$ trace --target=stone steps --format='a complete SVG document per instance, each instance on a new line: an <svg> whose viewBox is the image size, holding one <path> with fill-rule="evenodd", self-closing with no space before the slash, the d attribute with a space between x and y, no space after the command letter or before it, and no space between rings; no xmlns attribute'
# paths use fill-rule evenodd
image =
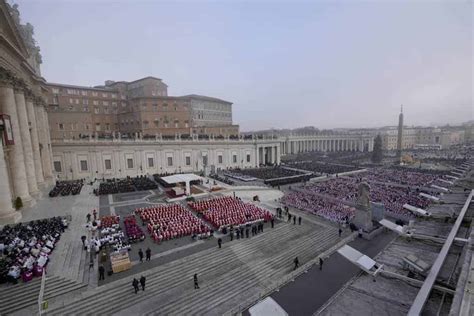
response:
<svg viewBox="0 0 474 316"><path fill-rule="evenodd" d="M232 282L235 278L254 279L265 273L266 269L270 270L274 268L275 263L279 261L286 261L282 264L291 267L291 263L294 257L289 260L283 260L287 253L281 253L277 256L267 260L257 261L250 252L250 254L243 256L239 255L238 257L241 262L231 266L225 262L223 269L217 269L212 266L207 266L205 270L198 270L201 285L201 289L212 289L219 284L223 283L228 285L228 282ZM183 299L187 301L190 300L192 295L199 295L204 291L194 291L192 284L192 274L185 276L183 280L173 282L173 286L176 286L175 291L169 293L171 288L166 288L166 284L158 284L158 286L163 287L163 290L159 292L168 292L166 296L171 298L171 301L167 301L167 304L164 310L160 310L159 314L165 314L169 313L168 309L173 308L180 305L179 301ZM256 260L257 264L249 269L249 263L251 263ZM190 295L185 295L183 298L183 291L191 290ZM305 247L309 245L309 242L302 242L300 247ZM248 262L247 263L241 261L248 258ZM212 278L206 277L212 272ZM158 292L153 292L153 296L157 296ZM178 286L183 285L184 287L178 289ZM310 238L312 238L317 235L311 235ZM239 273L238 270L245 270ZM216 269L217 271L223 273L216 273ZM293 250L298 251L298 249Z"/></svg>
<svg viewBox="0 0 474 316"><path fill-rule="evenodd" d="M153 311L158 314L181 315L185 315L192 312L194 314L208 314L212 312L216 306L230 300L233 297L238 295L242 296L246 291L257 285L261 287L261 282L255 280L255 278L264 280L273 279L276 273L285 274L291 270L292 266L292 259L298 255L301 262L305 262L310 258L312 254L317 255L319 248L314 251L310 249L313 243L310 240L307 244L289 251L278 257L270 260L263 261L253 268L253 271L244 267L237 270L239 271L230 271L221 278L215 280L203 291L195 291L190 295L182 295L179 301ZM244 280L250 280L251 282L247 282ZM229 309L233 307L229 305Z"/></svg>
<svg viewBox="0 0 474 316"><path fill-rule="evenodd" d="M244 239L230 245L224 244L223 250L211 249L202 252L157 268L154 273L144 273L147 277L146 291L134 296L131 284L131 278L115 282L114 286L107 289L103 287L97 290L102 290L99 296L95 291L79 299L50 310L50 314L80 314L97 313L109 314L123 310L139 302L159 297L159 301L166 302L163 308L179 308L182 304L173 304L177 296L187 301L189 297L183 298L183 293L188 289L194 290L192 284L192 276L195 272L199 274L199 278L206 289L221 285L229 287L229 282L236 282L235 278L240 277L243 273L249 281L248 288L252 289L252 284L260 283L254 279L265 279L278 272L284 274L291 269L293 258L298 254L301 264L315 256L319 250L334 243L337 232L322 228L315 230L311 227L297 226L282 224L273 229L267 229L266 233L255 236L250 239ZM224 297L233 297L239 295L241 287L237 287L237 292L230 292ZM273 250L274 256L269 257L265 253L269 250ZM203 292L202 289L191 294L196 296ZM247 266L256 262L252 269ZM278 247L283 249L278 252L274 252ZM315 247L316 243L322 244L320 247ZM245 270L239 273L234 270ZM172 271L168 271L171 267L175 267ZM177 270L177 266L183 267ZM292 244L290 248L286 246Z"/></svg>
<svg viewBox="0 0 474 316"><path fill-rule="evenodd" d="M122 296L129 296L131 287L131 276L130 279L126 280L121 287L115 287L112 291L101 294L102 299L99 299L96 295L92 294L90 295L88 300L88 304L91 304L95 301L102 301L106 300L109 296L114 299L118 297L117 296L119 291ZM152 286L154 283L172 281L176 279L176 275L182 274L183 270L175 270L172 274L167 273L163 279L159 280L152 277L148 277L147 284L147 288ZM178 260L176 260L182 264L191 263L195 268L200 266L194 265L192 261L194 259L196 261L202 261L202 257L199 255L194 255L193 254L194 258L189 258L193 256ZM217 264L221 262L225 262L227 260L224 255L221 258L213 262ZM252 239L246 240L253 243L258 242L257 238L261 236L256 236ZM211 251L216 258L219 254L219 251L212 249ZM160 272L166 272L164 267L159 267ZM234 244L236 249L243 246L238 244ZM83 307L81 312L86 312ZM248 251L252 251L252 247L251 249L250 246ZM220 250L226 250L224 248ZM227 269L224 266L223 269Z"/></svg>
<svg viewBox="0 0 474 316"><path fill-rule="evenodd" d="M12 289L4 288L0 293L0 314L3 315L12 313L37 304L42 279L38 278L31 281L31 284L23 284L10 288ZM54 276L46 279L45 288L44 299L47 300L84 287L87 285L55 276Z"/></svg>

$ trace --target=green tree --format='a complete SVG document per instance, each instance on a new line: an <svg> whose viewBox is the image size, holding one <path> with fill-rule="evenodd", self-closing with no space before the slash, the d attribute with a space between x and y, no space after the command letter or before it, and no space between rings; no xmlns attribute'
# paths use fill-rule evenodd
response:
<svg viewBox="0 0 474 316"><path fill-rule="evenodd" d="M15 201L15 207L17 210L23 207L23 205L21 197L17 197Z"/></svg>
<svg viewBox="0 0 474 316"><path fill-rule="evenodd" d="M373 163L378 163L382 162L383 157L382 144L382 139L380 135L380 134L376 136L374 140L374 146L371 159Z"/></svg>

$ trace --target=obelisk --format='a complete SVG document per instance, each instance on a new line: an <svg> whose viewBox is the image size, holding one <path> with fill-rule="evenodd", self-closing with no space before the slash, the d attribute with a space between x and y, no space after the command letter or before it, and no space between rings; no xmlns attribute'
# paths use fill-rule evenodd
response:
<svg viewBox="0 0 474 316"><path fill-rule="evenodd" d="M402 154L403 134L403 105L401 105L401 110L399 116L398 132L397 145L397 159L400 164L402 161Z"/></svg>

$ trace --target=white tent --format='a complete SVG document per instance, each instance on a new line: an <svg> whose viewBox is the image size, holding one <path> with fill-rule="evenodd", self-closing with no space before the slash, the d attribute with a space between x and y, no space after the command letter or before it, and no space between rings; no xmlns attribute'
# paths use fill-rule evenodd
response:
<svg viewBox="0 0 474 316"><path fill-rule="evenodd" d="M192 181L199 180L203 179L201 177L194 174L177 174L169 176L163 177L162 176L162 180L169 184L185 183L186 187L186 195L190 195L191 191L190 190L190 182Z"/></svg>

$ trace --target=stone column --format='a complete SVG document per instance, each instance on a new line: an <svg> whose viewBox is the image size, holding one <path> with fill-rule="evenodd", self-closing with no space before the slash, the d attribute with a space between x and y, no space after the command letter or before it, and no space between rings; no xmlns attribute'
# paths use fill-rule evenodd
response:
<svg viewBox="0 0 474 316"><path fill-rule="evenodd" d="M0 179L4 179L0 183L0 223L5 224L5 223L18 222L21 218L21 212L16 212L12 206L12 195L7 167L4 155L4 150L3 146L0 140Z"/></svg>
<svg viewBox="0 0 474 316"><path fill-rule="evenodd" d="M47 115L45 110L43 106L39 106L35 108L37 116L38 121L40 124L39 134L40 148L40 154L42 158L42 162L44 178L45 182L50 183L48 184L53 184L54 180L53 177L52 160L52 156L50 144L49 129L49 125L47 119Z"/></svg>
<svg viewBox="0 0 474 316"><path fill-rule="evenodd" d="M256 167L260 166L259 165L259 161L260 157L259 152L259 148L257 145L256 148L255 163Z"/></svg>
<svg viewBox="0 0 474 316"><path fill-rule="evenodd" d="M0 98L1 112L2 112L10 116L10 117L15 144L8 147L10 148L8 159L11 171L14 195L14 198L19 197L21 198L24 205L29 206L33 205L35 202L29 193L23 150L22 140L20 132L20 128L15 100L15 95L12 86L6 86L4 85L0 87Z"/></svg>
<svg viewBox="0 0 474 316"><path fill-rule="evenodd" d="M42 168L40 152L39 147L39 141L38 130L35 112L33 102L32 96L27 96L26 105L27 109L28 119L31 125L31 139L33 151L34 164L35 168L35 174L37 183L40 187L44 185L43 168Z"/></svg>
<svg viewBox="0 0 474 316"><path fill-rule="evenodd" d="M21 140L22 138L23 151L25 162L27 181L28 186L30 195L34 197L38 197L39 193L36 181L35 167L33 154L33 150L31 140L30 129L26 107L24 92L21 88L20 90L15 90L15 99L17 107L18 117L20 128Z"/></svg>
<svg viewBox="0 0 474 316"><path fill-rule="evenodd" d="M281 162L280 158L281 154L281 150L280 147L276 147L276 163L279 165Z"/></svg>

